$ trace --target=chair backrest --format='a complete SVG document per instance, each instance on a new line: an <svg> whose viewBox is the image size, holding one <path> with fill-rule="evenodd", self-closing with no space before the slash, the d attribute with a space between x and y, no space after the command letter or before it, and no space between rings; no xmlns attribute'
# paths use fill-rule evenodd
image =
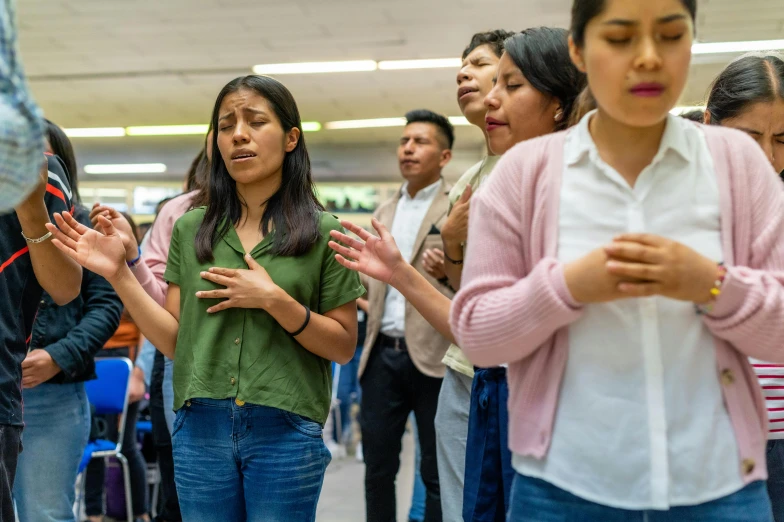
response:
<svg viewBox="0 0 784 522"><path fill-rule="evenodd" d="M95 408L95 414L122 414L126 411L131 373L133 366L129 358L102 358L95 361L97 379L85 383L86 390L89 401Z"/></svg>

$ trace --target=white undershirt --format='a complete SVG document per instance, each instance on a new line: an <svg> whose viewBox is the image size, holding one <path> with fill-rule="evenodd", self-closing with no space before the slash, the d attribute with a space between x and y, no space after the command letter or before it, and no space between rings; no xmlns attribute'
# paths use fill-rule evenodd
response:
<svg viewBox="0 0 784 522"><path fill-rule="evenodd" d="M408 183L405 183L401 190L401 195L396 208L393 224L390 231L404 260L411 262L416 241L421 225L441 185L441 179L435 183L421 190L412 198L408 191ZM399 338L405 336L405 299L400 292L392 287L388 286L385 302L384 312L382 317L381 332L386 335Z"/></svg>
<svg viewBox="0 0 784 522"><path fill-rule="evenodd" d="M544 460L514 455L513 467L523 475L541 478L582 498L605 505L628 509L664 509L679 505L695 505L734 493L744 487L738 463L738 447L722 397L713 338L690 303L657 296L586 305L583 317L569 326L569 355L556 414L551 446ZM645 232L673 239L718 262L721 258L719 192L713 163L702 131L692 122L669 116L660 148L652 163L643 170L633 188L599 157L588 128L589 115L567 136L560 204L558 258L566 264L611 241L622 232Z"/></svg>

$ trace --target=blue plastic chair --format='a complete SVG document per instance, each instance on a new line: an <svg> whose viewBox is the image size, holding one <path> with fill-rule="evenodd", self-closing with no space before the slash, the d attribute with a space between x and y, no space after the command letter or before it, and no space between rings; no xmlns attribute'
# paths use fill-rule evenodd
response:
<svg viewBox="0 0 784 522"><path fill-rule="evenodd" d="M94 406L96 415L119 415L119 433L117 442L101 439L89 441L78 470L81 475L82 495L79 496L79 507L77 513L81 512L84 496L86 475L85 470L90 461L94 458L101 458L114 457L120 462L123 472L127 520L134 520L133 515L129 465L125 456L121 453L126 421L131 373L133 368L132 362L127 358L104 358L95 360L97 379L85 383L86 390L89 402Z"/></svg>

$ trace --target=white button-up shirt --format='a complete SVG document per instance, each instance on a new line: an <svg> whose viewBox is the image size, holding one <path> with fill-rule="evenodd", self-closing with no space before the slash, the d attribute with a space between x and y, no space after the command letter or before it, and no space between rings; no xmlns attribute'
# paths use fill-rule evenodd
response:
<svg viewBox="0 0 784 522"><path fill-rule="evenodd" d="M405 183L401 190L401 196L397 205L391 232L404 260L412 261L416 239L422 223L441 185L441 179L439 181L421 190L412 198L408 190L408 183ZM405 299L400 292L388 285L384 311L382 318L381 333L393 337L405 337Z"/></svg>
<svg viewBox="0 0 784 522"><path fill-rule="evenodd" d="M513 466L522 475L541 478L582 498L605 505L628 509L664 509L679 505L695 505L731 494L743 488L738 461L738 448L722 396L713 337L690 303L657 296L586 305L582 318L569 326L569 353L549 452L544 460L514 455ZM566 264L611 241L616 234L627 232L645 232L673 239L716 261L721 261L719 193L713 162L701 129L692 123L670 115L660 147L652 163L642 171L633 187L600 158L588 128L589 114L567 138L560 202L558 259Z"/></svg>

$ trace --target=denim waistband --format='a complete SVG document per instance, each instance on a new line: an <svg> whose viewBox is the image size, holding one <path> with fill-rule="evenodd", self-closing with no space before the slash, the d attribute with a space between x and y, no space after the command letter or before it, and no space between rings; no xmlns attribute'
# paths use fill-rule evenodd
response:
<svg viewBox="0 0 784 522"><path fill-rule="evenodd" d="M506 379L506 368L502 367L484 368L479 368L475 367L475 379L482 381L498 381Z"/></svg>

